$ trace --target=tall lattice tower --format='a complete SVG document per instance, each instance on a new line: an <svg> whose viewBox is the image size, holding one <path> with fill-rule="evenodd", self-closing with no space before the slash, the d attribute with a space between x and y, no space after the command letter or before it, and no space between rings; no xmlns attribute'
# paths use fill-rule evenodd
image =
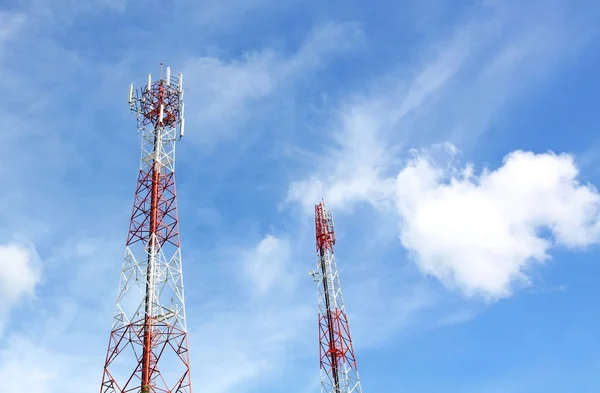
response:
<svg viewBox="0 0 600 393"><path fill-rule="evenodd" d="M320 356L321 384L321 393L362 393L354 351L338 272L333 247L336 241L332 213L325 209L324 202L315 205L316 244L317 258L317 271L310 271L318 288L319 326Z"/></svg>
<svg viewBox="0 0 600 393"><path fill-rule="evenodd" d="M182 270L175 185L175 144L183 135L184 131L182 75L172 78L168 67L163 77L161 64L161 78L153 82L150 74L146 86L137 91L131 84L129 94L130 109L136 113L138 129L142 135L141 162L123 263L120 283L101 387L101 393L145 392L192 393L187 340Z"/></svg>

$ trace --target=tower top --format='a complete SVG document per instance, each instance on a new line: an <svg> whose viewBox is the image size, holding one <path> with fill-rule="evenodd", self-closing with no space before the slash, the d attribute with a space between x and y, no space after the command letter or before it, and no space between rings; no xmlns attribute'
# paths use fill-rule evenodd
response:
<svg viewBox="0 0 600 393"><path fill-rule="evenodd" d="M163 76L163 65L161 62L160 69L160 79L152 81L152 75L148 74L146 85L140 89L135 89L133 83L130 85L128 102L131 110L137 114L138 124L138 130L142 130L148 128L166 127L173 128L179 125L179 139L183 137L185 118L184 120L183 85L183 78L181 72L176 76L172 76L170 67L167 67Z"/></svg>

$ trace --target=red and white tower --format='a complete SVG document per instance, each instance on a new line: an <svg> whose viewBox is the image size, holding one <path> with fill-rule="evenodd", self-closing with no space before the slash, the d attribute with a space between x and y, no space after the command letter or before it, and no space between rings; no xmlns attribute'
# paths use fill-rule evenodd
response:
<svg viewBox="0 0 600 393"><path fill-rule="evenodd" d="M321 393L362 393L353 346L340 283L333 247L336 241L332 213L325 209L324 202L315 205L316 244L317 258L317 270L309 272L318 286L318 296L319 314L318 318L320 349Z"/></svg>
<svg viewBox="0 0 600 393"><path fill-rule="evenodd" d="M137 91L130 85L129 98L130 109L137 114L138 129L142 137L141 162L123 263L120 283L100 393L123 393L127 392L144 393L192 393L187 340L182 270L175 185L175 143L183 137L184 129L182 76L172 77L168 67L163 77L161 64L161 78L153 82L150 74L146 86Z"/></svg>

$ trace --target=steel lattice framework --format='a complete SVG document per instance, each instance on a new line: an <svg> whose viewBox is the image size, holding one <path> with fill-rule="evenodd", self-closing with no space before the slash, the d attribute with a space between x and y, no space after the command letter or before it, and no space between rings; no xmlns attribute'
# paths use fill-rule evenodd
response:
<svg viewBox="0 0 600 393"><path fill-rule="evenodd" d="M321 393L362 393L354 351L338 272L333 247L336 241L332 213L325 209L324 202L315 205L316 244L317 258L317 271L310 272L318 288L318 296L319 314L318 318L320 349Z"/></svg>
<svg viewBox="0 0 600 393"><path fill-rule="evenodd" d="M139 90L130 87L129 106L137 115L138 130L142 136L141 165L136 189L112 328L109 341L101 388L101 393L149 392L188 393L192 392L187 339L183 281L175 185L175 144L184 134L182 75L172 78L168 67L165 76L153 82L150 74L146 86Z"/></svg>

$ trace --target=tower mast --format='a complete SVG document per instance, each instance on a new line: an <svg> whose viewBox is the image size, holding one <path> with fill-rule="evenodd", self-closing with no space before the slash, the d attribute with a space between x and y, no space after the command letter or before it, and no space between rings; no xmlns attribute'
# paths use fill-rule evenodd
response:
<svg viewBox="0 0 600 393"><path fill-rule="evenodd" d="M321 393L362 393L352 341L338 272L333 247L336 241L332 212L326 210L322 200L315 208L316 245L317 259L317 270L310 273L318 287L318 302L319 314L318 318L320 349Z"/></svg>
<svg viewBox="0 0 600 393"><path fill-rule="evenodd" d="M191 393L191 380L188 354L183 281L175 184L175 143L184 135L183 98L182 76L172 77L168 66L164 78L161 64L161 77L152 83L152 76L148 75L147 85L137 91L131 84L129 92L129 108L137 114L138 129L142 136L141 163L134 201L117 299L101 387L101 393Z"/></svg>

